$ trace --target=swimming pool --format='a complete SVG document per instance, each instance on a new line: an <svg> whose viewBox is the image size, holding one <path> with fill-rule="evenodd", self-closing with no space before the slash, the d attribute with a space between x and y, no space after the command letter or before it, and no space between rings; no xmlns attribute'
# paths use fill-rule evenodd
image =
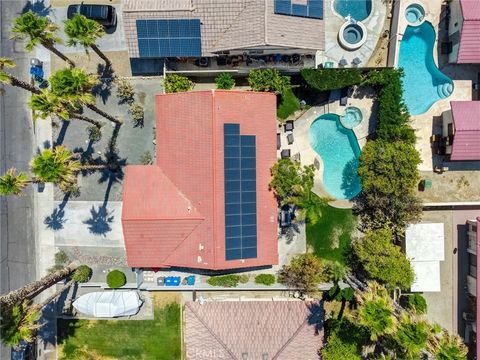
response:
<svg viewBox="0 0 480 360"><path fill-rule="evenodd" d="M404 69L403 88L403 97L410 114L417 115L424 113L436 102L451 95L453 91L453 84L452 80L440 71L436 65L433 56L435 40L435 30L430 22L426 21L418 26L412 26L408 25L401 41L398 63L398 67Z"/></svg>
<svg viewBox="0 0 480 360"><path fill-rule="evenodd" d="M357 174L358 165L360 153L360 147L353 131L342 126L338 115L329 113L321 116L314 121L310 127L309 132L309 140L312 147L321 157L324 165L323 178L323 183L326 191L333 197L337 199L350 199L357 195L361 189L360 179Z"/></svg>
<svg viewBox="0 0 480 360"><path fill-rule="evenodd" d="M340 15L345 18L349 15L354 19L358 21L362 21L367 18L370 14L372 9L372 0L334 0L334 8L336 12Z"/></svg>

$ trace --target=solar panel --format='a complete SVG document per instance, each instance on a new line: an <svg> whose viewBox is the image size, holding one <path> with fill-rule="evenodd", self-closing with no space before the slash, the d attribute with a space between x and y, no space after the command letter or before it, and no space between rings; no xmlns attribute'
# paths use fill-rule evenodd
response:
<svg viewBox="0 0 480 360"><path fill-rule="evenodd" d="M138 45L140 57L154 57L158 58L169 57L201 57L201 40L200 19L195 19L141 20L136 20Z"/></svg>
<svg viewBox="0 0 480 360"><path fill-rule="evenodd" d="M224 175L225 197L225 250L226 260L246 259L257 257L256 183L256 137L252 135L240 135L240 124L224 124Z"/></svg>
<svg viewBox="0 0 480 360"><path fill-rule="evenodd" d="M306 5L302 4L298 4L292 3L292 0L274 0L274 14L286 15L319 19L323 19L323 0L308 0Z"/></svg>

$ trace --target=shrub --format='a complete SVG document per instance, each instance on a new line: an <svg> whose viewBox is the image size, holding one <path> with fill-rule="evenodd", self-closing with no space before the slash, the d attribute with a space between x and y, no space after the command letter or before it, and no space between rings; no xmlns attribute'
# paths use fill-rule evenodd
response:
<svg viewBox="0 0 480 360"><path fill-rule="evenodd" d="M74 272L72 276L72 280L79 283L83 283L88 282L92 274L92 269L86 265L80 265Z"/></svg>
<svg viewBox="0 0 480 360"><path fill-rule="evenodd" d="M101 129L94 125L87 127L87 132L89 140L93 142L97 142L101 140L102 136L102 134Z"/></svg>
<svg viewBox="0 0 480 360"><path fill-rule="evenodd" d="M320 91L340 89L349 86L361 84L363 80L362 70L353 68L346 69L301 69L301 75L307 84L312 88Z"/></svg>
<svg viewBox="0 0 480 360"><path fill-rule="evenodd" d="M222 276L217 276L211 277L207 279L207 283L213 286L226 287L236 287L240 281L240 276L238 275L224 275Z"/></svg>
<svg viewBox="0 0 480 360"><path fill-rule="evenodd" d="M118 270L111 270L107 275L107 285L111 288L119 288L125 285L126 283L126 277L124 273L122 271Z"/></svg>
<svg viewBox="0 0 480 360"><path fill-rule="evenodd" d="M46 270L50 273L52 273L65 267L70 261L70 260L68 256L64 250L60 250L55 253L54 258L54 265Z"/></svg>
<svg viewBox="0 0 480 360"><path fill-rule="evenodd" d="M139 126L141 127L143 126L144 118L144 110L143 106L139 103L135 102L136 103L132 103L129 107L129 111L132 117L134 124L135 127Z"/></svg>
<svg viewBox="0 0 480 360"><path fill-rule="evenodd" d="M153 163L153 159L152 154L148 151L147 151L141 155L139 159L140 163L144 165L149 165Z"/></svg>
<svg viewBox="0 0 480 360"><path fill-rule="evenodd" d="M320 259L311 253L307 253L296 256L292 259L288 265L284 265L279 272L278 277L279 282L290 287L299 289L306 292L314 292L318 290L318 284L325 279L323 273L323 265Z"/></svg>
<svg viewBox="0 0 480 360"><path fill-rule="evenodd" d="M175 74L167 74L165 78L164 83L165 91L168 93L184 92L189 91L193 88L194 83L187 78L187 77Z"/></svg>
<svg viewBox="0 0 480 360"><path fill-rule="evenodd" d="M134 88L132 84L126 80L120 78L116 81L117 85L117 96L120 100L120 103L129 103L127 104L133 103L134 99Z"/></svg>
<svg viewBox="0 0 480 360"><path fill-rule="evenodd" d="M291 160L290 158L278 160L276 164L271 168L272 179L269 185L269 187L275 191L275 194L280 201L282 201L295 196L301 195L301 193L310 191L314 184L314 166L312 165L302 167L299 162Z"/></svg>
<svg viewBox="0 0 480 360"><path fill-rule="evenodd" d="M427 304L425 299L421 294L415 293L414 294L408 295L402 295L400 302L406 309L411 310L419 314L425 314L427 311Z"/></svg>
<svg viewBox="0 0 480 360"><path fill-rule="evenodd" d="M219 89L229 90L233 88L235 85L235 81L232 76L228 73L221 73L215 78L216 88Z"/></svg>
<svg viewBox="0 0 480 360"><path fill-rule="evenodd" d="M243 274L239 276L239 282L243 284L248 283L250 279L250 276L246 274Z"/></svg>
<svg viewBox="0 0 480 360"><path fill-rule="evenodd" d="M250 86L254 91L269 92L274 92L283 93L290 88L290 78L287 76L282 76L277 69L256 69L250 71L249 75L248 80Z"/></svg>
<svg viewBox="0 0 480 360"><path fill-rule="evenodd" d="M276 282L276 278L275 277L273 274L260 274L255 277L255 283L269 286L275 283Z"/></svg>

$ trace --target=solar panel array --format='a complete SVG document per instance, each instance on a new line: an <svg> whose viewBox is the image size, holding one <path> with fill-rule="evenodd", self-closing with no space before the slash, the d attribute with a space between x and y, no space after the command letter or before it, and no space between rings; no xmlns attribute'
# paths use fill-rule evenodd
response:
<svg viewBox="0 0 480 360"><path fill-rule="evenodd" d="M307 4L292 3L292 0L275 0L274 9L274 13L277 14L296 16L320 19L323 19L323 0L307 0Z"/></svg>
<svg viewBox="0 0 480 360"><path fill-rule="evenodd" d="M140 57L153 57L157 58L176 57L201 57L201 40L200 19L182 19L154 20L148 20L136 20L137 34L138 44Z"/></svg>
<svg viewBox="0 0 480 360"><path fill-rule="evenodd" d="M240 135L240 124L224 124L224 173L225 195L225 225L226 237L225 235L226 260L257 258L257 233L256 210L256 138L252 135Z"/></svg>

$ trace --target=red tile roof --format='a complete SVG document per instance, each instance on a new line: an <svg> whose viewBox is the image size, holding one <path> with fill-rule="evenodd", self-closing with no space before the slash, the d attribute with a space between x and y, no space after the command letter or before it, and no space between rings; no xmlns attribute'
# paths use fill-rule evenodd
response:
<svg viewBox="0 0 480 360"><path fill-rule="evenodd" d="M480 0L460 0L463 22L460 37L459 50L457 59L457 63L480 63L480 43L478 35L480 32Z"/></svg>
<svg viewBox="0 0 480 360"><path fill-rule="evenodd" d="M476 239L476 247L477 265L480 260L480 217L477 217L476 220L477 224ZM480 299L480 284L478 284L478 279L480 279L480 266L476 266L476 277L477 281L476 286L476 299ZM476 324L480 324L480 301L476 300ZM478 336L477 334L476 336L476 351L477 359L480 352L480 342Z"/></svg>
<svg viewBox="0 0 480 360"><path fill-rule="evenodd" d="M451 101L451 107L455 131L452 148L451 160L480 160L480 102L476 101Z"/></svg>
<svg viewBox="0 0 480 360"><path fill-rule="evenodd" d="M226 269L270 265L276 264L278 260L277 245L276 203L273 194L268 188L271 166L276 162L276 98L274 94L237 91L200 91L196 92L156 95L156 114L157 164L152 166L128 166L125 175L122 219L128 264L132 267L159 267L174 266L211 269ZM225 241L223 123L239 123L242 134L255 135L257 139L257 258L225 261Z"/></svg>
<svg viewBox="0 0 480 360"><path fill-rule="evenodd" d="M185 308L185 315L186 321L185 332L186 358L198 360L207 359L227 359L231 360L256 359L266 359L289 360L295 359L310 360L319 360L318 350L322 345L323 331L321 330L323 309L319 302L288 301L224 301L222 302L206 302L201 305L196 302L187 302Z"/></svg>

